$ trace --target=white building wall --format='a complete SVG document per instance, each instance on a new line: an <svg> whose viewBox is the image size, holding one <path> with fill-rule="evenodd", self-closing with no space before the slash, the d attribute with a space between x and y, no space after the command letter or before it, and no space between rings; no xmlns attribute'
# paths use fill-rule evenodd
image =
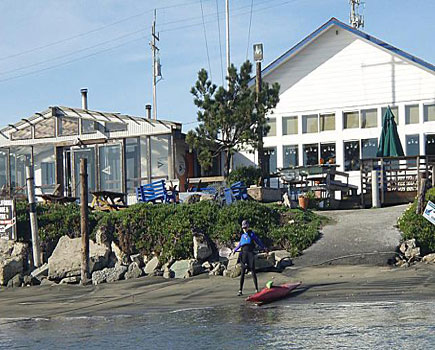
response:
<svg viewBox="0 0 435 350"><path fill-rule="evenodd" d="M388 106L399 106L399 120L398 131L405 153L406 149L405 135L420 134L420 154L424 154L425 134L435 133L435 122L423 122L423 104L435 104L435 76L434 72L410 62L377 45L336 26L333 26L307 46L263 78L268 83L278 82L281 87L280 101L271 117L277 119L277 136L267 137L263 140L265 147L277 147L277 167L283 167L283 145L298 145L299 157L299 165L303 165L302 145L306 144L336 142L336 161L342 171L344 162L343 141L379 138L382 126L382 117L381 108ZM367 128L344 129L342 113L377 108L377 127ZM318 114L335 113L336 130L302 134L302 115ZM282 117L298 116L298 135L282 135ZM405 125L405 105L419 104L420 119L418 124ZM359 171L350 172L350 182L356 185L360 185Z"/></svg>

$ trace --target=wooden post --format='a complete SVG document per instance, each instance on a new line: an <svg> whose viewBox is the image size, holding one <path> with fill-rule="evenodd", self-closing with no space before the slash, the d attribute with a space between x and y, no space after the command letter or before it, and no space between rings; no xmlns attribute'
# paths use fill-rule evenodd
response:
<svg viewBox="0 0 435 350"><path fill-rule="evenodd" d="M385 176L384 160L385 159L381 158L381 170L380 168L381 173L381 177L380 181L381 185L381 207L384 202L385 200L384 186L385 186L384 180Z"/></svg>
<svg viewBox="0 0 435 350"><path fill-rule="evenodd" d="M81 254L82 258L81 267L81 284L84 285L88 283L89 279L89 246L88 213L88 186L87 163L87 159L83 157L80 161L80 171L81 189L80 193L81 215L81 229L82 245Z"/></svg>
<svg viewBox="0 0 435 350"><path fill-rule="evenodd" d="M424 205L426 190L426 184L427 180L422 174L420 182L419 191L417 197L417 203L416 214L422 214L424 209Z"/></svg>
<svg viewBox="0 0 435 350"><path fill-rule="evenodd" d="M30 218L32 241L33 263L35 267L41 267L40 245L39 240L37 220L36 209L36 204L34 183L33 168L32 166L26 166L26 173L27 187L29 207Z"/></svg>
<svg viewBox="0 0 435 350"><path fill-rule="evenodd" d="M379 199L379 185L378 174L377 170L372 170L371 174L372 180L372 208L380 208L381 206Z"/></svg>

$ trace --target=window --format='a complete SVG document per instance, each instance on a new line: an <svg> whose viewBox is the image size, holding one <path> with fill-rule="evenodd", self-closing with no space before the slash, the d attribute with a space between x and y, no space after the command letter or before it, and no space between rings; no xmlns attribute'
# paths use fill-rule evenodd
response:
<svg viewBox="0 0 435 350"><path fill-rule="evenodd" d="M320 114L319 119L320 117L320 131L336 130L335 129L335 114Z"/></svg>
<svg viewBox="0 0 435 350"><path fill-rule="evenodd" d="M318 156L318 144L306 144L308 145L303 145L303 164L304 166L311 165L316 165L319 163Z"/></svg>
<svg viewBox="0 0 435 350"><path fill-rule="evenodd" d="M14 140L22 140L31 139L32 137L32 128L30 125L28 126L18 130L11 133L11 139Z"/></svg>
<svg viewBox="0 0 435 350"><path fill-rule="evenodd" d="M298 133L298 117L296 116L292 116L294 117L284 117L282 118L283 122L283 135L299 134Z"/></svg>
<svg viewBox="0 0 435 350"><path fill-rule="evenodd" d="M105 128L106 132L127 131L127 124L119 122L106 122L105 124Z"/></svg>
<svg viewBox="0 0 435 350"><path fill-rule="evenodd" d="M415 124L419 123L419 106L417 105L408 105L410 106L405 106L405 120L406 124Z"/></svg>
<svg viewBox="0 0 435 350"><path fill-rule="evenodd" d="M55 163L53 162L42 162L41 164L42 176L42 180L41 178L42 185L54 185L55 183Z"/></svg>
<svg viewBox="0 0 435 350"><path fill-rule="evenodd" d="M267 163L269 167L269 174L276 173L277 169L277 155L276 148L265 148L264 151L265 157L269 159L268 163Z"/></svg>
<svg viewBox="0 0 435 350"><path fill-rule="evenodd" d="M51 118L40 121L34 126L35 130L35 134L34 137L37 138L44 138L55 137L55 118Z"/></svg>
<svg viewBox="0 0 435 350"><path fill-rule="evenodd" d="M390 107L391 110L394 116L394 119L397 125L399 125L399 110L397 106L393 107ZM384 116L387 109L387 107L383 107L381 110L382 116L382 121Z"/></svg>
<svg viewBox="0 0 435 350"><path fill-rule="evenodd" d="M267 125L270 127L268 132L267 132L266 136L276 136L276 120L275 118L271 119L268 118Z"/></svg>
<svg viewBox="0 0 435 350"><path fill-rule="evenodd" d="M424 120L425 122L430 121L435 121L435 104L430 104L432 105L424 105Z"/></svg>
<svg viewBox="0 0 435 350"><path fill-rule="evenodd" d="M359 112L346 112L343 114L344 122L344 129L357 128L359 128Z"/></svg>
<svg viewBox="0 0 435 350"><path fill-rule="evenodd" d="M426 135L426 139L425 152L426 155L435 155L435 134L430 134L432 135Z"/></svg>
<svg viewBox="0 0 435 350"><path fill-rule="evenodd" d="M95 133L97 129L96 121L87 119L83 119L81 120L82 124L81 131L83 134L88 134Z"/></svg>
<svg viewBox="0 0 435 350"><path fill-rule="evenodd" d="M378 146L378 142L377 138L372 138L370 139L363 139L361 140L362 158L365 159L372 158L376 158L376 155Z"/></svg>
<svg viewBox="0 0 435 350"><path fill-rule="evenodd" d="M299 162L298 151L298 146L296 145L290 145L288 146L284 146L283 149L283 167L285 168L289 167L298 166Z"/></svg>
<svg viewBox="0 0 435 350"><path fill-rule="evenodd" d="M302 116L302 128L303 128L302 132L305 133L317 133L318 131L318 116L317 114L315 115L308 115Z"/></svg>
<svg viewBox="0 0 435 350"><path fill-rule="evenodd" d="M359 149L359 141L346 141L348 142L344 142L344 165L345 171L359 170L360 166L359 161L360 150Z"/></svg>
<svg viewBox="0 0 435 350"><path fill-rule="evenodd" d="M141 167L140 146L138 138L126 138L126 151L125 155L126 161L126 168L127 190L128 193L134 193L136 188L140 186L140 173Z"/></svg>
<svg viewBox="0 0 435 350"><path fill-rule="evenodd" d="M415 135L406 135L406 155L409 156L416 156L420 154L419 145L419 135L417 134Z"/></svg>
<svg viewBox="0 0 435 350"><path fill-rule="evenodd" d="M321 144L320 149L320 164L335 164L336 162L336 150L335 143L329 143L325 144Z"/></svg>
<svg viewBox="0 0 435 350"><path fill-rule="evenodd" d="M361 128L368 128L377 127L377 109L369 109L367 110L362 110L361 113Z"/></svg>
<svg viewBox="0 0 435 350"><path fill-rule="evenodd" d="M121 180L121 148L119 144L113 145L107 145L99 147L99 166L100 186L101 190L106 190L120 192L122 191Z"/></svg>
<svg viewBox="0 0 435 350"><path fill-rule="evenodd" d="M7 164L8 158L8 151L5 149L1 149L0 152L0 188L4 188L4 187L8 186L8 168Z"/></svg>
<svg viewBox="0 0 435 350"><path fill-rule="evenodd" d="M60 117L58 119L58 132L59 136L70 136L77 135L78 133L78 119L76 118Z"/></svg>

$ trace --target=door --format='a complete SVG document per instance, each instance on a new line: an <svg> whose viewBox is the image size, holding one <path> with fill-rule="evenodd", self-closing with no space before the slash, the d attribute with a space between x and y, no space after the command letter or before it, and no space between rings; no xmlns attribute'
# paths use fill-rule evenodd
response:
<svg viewBox="0 0 435 350"><path fill-rule="evenodd" d="M87 159L88 186L88 191L91 191L95 191L96 187L96 170L95 151L95 147L86 147L88 148L72 149L73 159L73 193L75 197L79 198L81 185L80 180L80 159ZM92 197L89 192L88 193L88 200L91 201Z"/></svg>

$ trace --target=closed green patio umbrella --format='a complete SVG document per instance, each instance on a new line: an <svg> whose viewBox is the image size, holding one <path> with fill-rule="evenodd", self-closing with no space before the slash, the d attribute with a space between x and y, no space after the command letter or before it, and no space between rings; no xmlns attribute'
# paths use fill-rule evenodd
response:
<svg viewBox="0 0 435 350"><path fill-rule="evenodd" d="M382 130L380 138L379 145L377 152L377 157L393 157L404 156L404 154L400 139L397 130L397 125L394 119L394 115L390 109L389 105L383 117L383 123Z"/></svg>

